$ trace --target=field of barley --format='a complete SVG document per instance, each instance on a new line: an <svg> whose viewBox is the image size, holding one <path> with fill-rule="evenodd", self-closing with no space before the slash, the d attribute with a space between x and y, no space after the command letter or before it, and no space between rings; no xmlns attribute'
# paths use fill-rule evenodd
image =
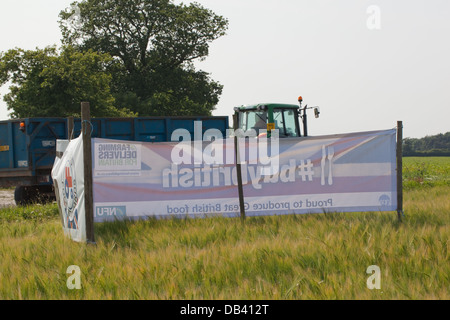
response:
<svg viewBox="0 0 450 320"><path fill-rule="evenodd" d="M56 204L0 208L0 300L33 299L149 299L153 300L194 299L268 300L355 299L450 299L450 257L449 253L450 221L450 158L404 158L404 214L401 224L395 212L314 214L249 218L243 223L238 219L222 218L157 220L95 224L96 245L78 244L64 236ZM70 290L67 285L67 267L77 265L81 272L81 289ZM380 271L380 289L369 289L367 268L376 265Z"/></svg>

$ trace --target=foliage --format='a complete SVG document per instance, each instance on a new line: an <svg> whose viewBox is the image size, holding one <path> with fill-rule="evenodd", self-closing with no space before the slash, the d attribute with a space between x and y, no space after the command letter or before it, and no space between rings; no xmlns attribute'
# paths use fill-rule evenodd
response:
<svg viewBox="0 0 450 320"><path fill-rule="evenodd" d="M112 91L119 105L127 107L143 116L152 115L210 115L216 104L222 91L222 86L211 79L207 73L193 69L193 62L198 59L203 59L208 55L209 45L212 41L224 35L228 24L227 20L195 3L188 5L176 5L170 0L86 0L79 2L75 2L71 8L60 13L60 25L63 36L63 42L77 47L80 51L91 50L111 54L114 63L110 68L113 79ZM79 13L79 18L74 22L74 16Z"/></svg>
<svg viewBox="0 0 450 320"><path fill-rule="evenodd" d="M85 0L73 4L71 8L60 13L60 26L63 36L63 47L59 50L55 47L33 50L13 49L0 54L0 86L11 82L10 92L4 97L12 116L16 118L50 116L64 117L79 114L80 101L89 101L91 105L91 115L99 117L144 116L210 115L219 100L223 86L211 79L206 72L195 70L193 62L208 55L210 43L225 34L228 24L226 19L197 4L177 5L170 0Z"/></svg>
<svg viewBox="0 0 450 320"><path fill-rule="evenodd" d="M404 156L450 156L450 132L446 132L448 133L429 136L420 139L408 138L403 140L403 152Z"/></svg>
<svg viewBox="0 0 450 320"><path fill-rule="evenodd" d="M29 221L38 222L47 222L53 219L59 215L58 208L56 204L49 204L45 205L37 204L35 205L0 208L0 224L5 223Z"/></svg>
<svg viewBox="0 0 450 320"><path fill-rule="evenodd" d="M425 158L421 157L409 157L404 159L403 166L403 185L406 190L415 189L420 189L438 186L450 186L450 157L429 157Z"/></svg>
<svg viewBox="0 0 450 320"><path fill-rule="evenodd" d="M114 108L114 98L110 91L112 77L106 70L112 59L108 54L102 54L89 50L82 53L69 46L58 50L54 47L33 50L13 49L0 54L0 86L11 80L10 93L4 97L9 109L13 111L11 115L16 118L53 116L64 117L79 114L81 101L90 101L92 116L123 116L131 114L128 110Z"/></svg>

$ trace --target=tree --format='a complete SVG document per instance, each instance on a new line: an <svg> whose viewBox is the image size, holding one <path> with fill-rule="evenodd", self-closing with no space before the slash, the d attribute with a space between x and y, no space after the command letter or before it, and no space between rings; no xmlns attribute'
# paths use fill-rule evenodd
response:
<svg viewBox="0 0 450 320"><path fill-rule="evenodd" d="M450 152L450 132L443 134L439 134L431 136L427 136L423 138L419 139L415 138L405 138L403 141L403 152L405 156L409 156L413 155L420 156L447 156Z"/></svg>
<svg viewBox="0 0 450 320"><path fill-rule="evenodd" d="M11 116L15 118L54 116L65 117L72 115L80 115L80 102L88 100L91 104L91 116L117 116L134 115L128 110L120 110L114 107L115 100L110 91L112 77L110 73L106 72L107 67L112 63L112 58L107 54L101 54L90 50L82 53L69 46L59 50L55 47L25 51L21 49L13 49L0 54L0 86L11 80L10 92L4 98L9 110L12 110Z"/></svg>
<svg viewBox="0 0 450 320"><path fill-rule="evenodd" d="M80 51L91 50L111 54L114 63L109 67L113 76L112 90L118 105L125 106L142 115L177 115L186 114L209 115L217 103L223 87L211 79L207 73L195 70L193 62L198 59L203 59L208 55L210 43L225 34L228 24L226 19L197 4L177 5L170 0L87 0L73 3L71 8L60 13L60 25L63 36L63 43L77 47Z"/></svg>

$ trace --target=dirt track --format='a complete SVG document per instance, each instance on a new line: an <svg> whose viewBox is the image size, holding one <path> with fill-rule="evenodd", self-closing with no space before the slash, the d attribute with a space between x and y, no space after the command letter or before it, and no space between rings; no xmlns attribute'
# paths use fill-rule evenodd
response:
<svg viewBox="0 0 450 320"><path fill-rule="evenodd" d="M5 207L11 206L15 206L14 195L14 189L0 189L0 208Z"/></svg>

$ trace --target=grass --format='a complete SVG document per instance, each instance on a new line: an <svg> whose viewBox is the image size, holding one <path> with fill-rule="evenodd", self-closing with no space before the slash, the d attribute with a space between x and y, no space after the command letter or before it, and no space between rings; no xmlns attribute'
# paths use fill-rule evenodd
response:
<svg viewBox="0 0 450 320"><path fill-rule="evenodd" d="M450 270L449 255L450 189L448 178L449 158L431 160L406 158L404 206L406 215L400 224L394 212L298 215L248 218L243 225L239 219L222 218L157 220L96 224L96 245L78 244L64 237L56 205L36 206L0 209L0 299L229 299L450 299ZM69 290L65 284L69 276L66 271L70 265L78 265L81 270L81 290ZM369 276L366 271L372 264L381 268L381 290L368 290L366 283ZM415 180L415 165L426 168L423 181ZM426 180L430 175L438 179Z"/></svg>
<svg viewBox="0 0 450 320"><path fill-rule="evenodd" d="M403 171L404 188L407 190L423 187L446 186L450 186L450 157L410 157L404 158Z"/></svg>

